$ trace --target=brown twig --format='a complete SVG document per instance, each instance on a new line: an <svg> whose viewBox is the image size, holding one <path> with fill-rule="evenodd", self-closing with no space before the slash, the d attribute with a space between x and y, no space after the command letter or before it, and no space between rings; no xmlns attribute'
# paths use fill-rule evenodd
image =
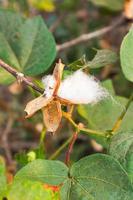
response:
<svg viewBox="0 0 133 200"><path fill-rule="evenodd" d="M70 158L73 148L75 142L78 136L78 131L76 131L73 135L73 136L69 145L68 150L66 153L66 157L65 162L68 167L70 163Z"/></svg>
<svg viewBox="0 0 133 200"><path fill-rule="evenodd" d="M1 140L2 146L4 149L7 160L7 163L10 164L12 163L12 156L8 140L8 137L12 127L13 123L13 118L14 117L10 116L8 121L7 124L7 125L2 135Z"/></svg>
<svg viewBox="0 0 133 200"><path fill-rule="evenodd" d="M21 79L21 82L23 82L27 85L31 87L35 90L38 91L38 92L43 94L44 90L36 85L23 75L25 74L23 74L19 72L15 69L9 65L5 63L5 62L0 59L0 67L1 67L7 71L14 76L17 80Z"/></svg>
<svg viewBox="0 0 133 200"><path fill-rule="evenodd" d="M97 135L101 137L106 137L107 133L108 132L104 132L102 131L96 130L85 128L82 126L78 126L80 125L76 124L74 120L72 119L70 114L63 111L62 113L64 118L65 118L72 124L74 128L78 129L80 132L85 133L88 135L96 135L97 137Z"/></svg>
<svg viewBox="0 0 133 200"><path fill-rule="evenodd" d="M76 38L66 42L62 44L57 45L57 51L59 52L71 47L76 45L87 41L91 39L93 39L97 37L99 37L103 35L104 35L109 32L115 28L119 26L124 22L125 22L125 18L123 15L119 17L118 18L113 20L113 21L110 25L95 31L90 33L80 35L80 36Z"/></svg>

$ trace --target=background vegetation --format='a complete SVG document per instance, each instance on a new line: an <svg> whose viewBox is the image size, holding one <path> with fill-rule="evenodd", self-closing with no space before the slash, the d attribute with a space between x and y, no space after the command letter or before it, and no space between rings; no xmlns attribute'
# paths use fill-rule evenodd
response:
<svg viewBox="0 0 133 200"><path fill-rule="evenodd" d="M32 83L36 84L38 88L43 88L41 79L44 75L52 73L56 62L61 58L63 63L68 67L63 73L64 78L79 68L83 67L87 64L88 68L85 71L94 75L101 81L103 86L108 89L114 100L107 99L95 105L79 105L74 108L72 118L64 115L62 122L55 134L47 133L46 129L44 125L41 111L29 119L25 119L24 109L27 102L39 95L37 91L23 83L19 84L11 73L0 67L0 164L0 198L12 200L22 199L68 199L72 200L77 199L90 199L105 200L109 199L120 200L126 199L131 200L133 196L132 186L133 170L133 158L132 154L133 144L132 135L133 125L132 121L133 117L132 89L133 87L133 29L131 28L133 18L132 1L116 0L43 0L0 0L0 59L1 59L19 72L24 73ZM73 133L75 129L72 119L77 124L80 123L89 131L81 130L83 134L79 134L71 154L71 158L68 165L72 165L71 169L61 162L65 160L67 150ZM101 176L107 181L106 188L102 182L82 180L79 176L85 176L90 173L93 177ZM12 183L14 175L20 169L16 176L16 180L11 187L10 192L8 191L6 182ZM74 184L67 178L74 177ZM92 193L88 193L88 188L92 189ZM51 162L52 158L60 160ZM106 135L102 138L99 132ZM85 168L90 164L90 168ZM95 174L93 170L96 166ZM107 185L112 182L112 186ZM93 155L95 152L100 154ZM44 159L39 161L35 159ZM113 184L116 185L114 190Z"/></svg>

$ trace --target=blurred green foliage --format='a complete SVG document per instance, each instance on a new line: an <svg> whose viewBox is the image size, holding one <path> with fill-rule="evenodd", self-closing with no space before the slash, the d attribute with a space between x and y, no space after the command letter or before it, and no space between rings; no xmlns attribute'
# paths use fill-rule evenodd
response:
<svg viewBox="0 0 133 200"><path fill-rule="evenodd" d="M133 194L132 184L133 176L132 140L133 128L133 103L131 103L124 117L118 132L116 132L112 138L112 129L114 125L119 118L120 114L124 112L129 99L128 98L132 91L133 71L133 31L132 29L127 33L130 23L126 22L101 38L96 38L57 53L56 44L61 44L85 33L93 32L114 22L116 16L123 12L124 0L78 0L75 4L75 0L17 0L0 0L0 58L13 67L31 78L38 86L42 86L41 77L46 74L51 73L55 63L60 57L65 65L65 69L63 75L63 79L78 69L82 69L86 72L96 76L101 81L101 85L109 91L109 97L96 105L79 105L74 109L73 118L76 123L83 123L85 128L92 129L106 133L105 138L94 134L85 136L81 133L74 148L73 154L71 158L71 162L72 166L68 167L63 162L47 160L48 156L55 152L66 140L74 131L73 127L63 119L56 136L41 134L43 129L42 116L40 112L30 120L24 120L24 108L26 103L34 97L38 96L38 93L28 88L20 86L16 89L12 84L16 81L11 75L0 68L0 131L3 133L8 123L8 120L11 114L13 122L8 140L12 158L17 160L17 166L13 171L18 171L13 181L7 185L6 169L4 161L0 157L0 200L6 197L10 200L29 200L51 199L56 200L60 198L64 200L100 199L117 200L133 200ZM101 145L102 153L88 156L79 160L87 154L92 154L98 151L92 143L93 139ZM65 151L60 152L60 159L64 161ZM3 155L3 145L0 149L0 154Z"/></svg>

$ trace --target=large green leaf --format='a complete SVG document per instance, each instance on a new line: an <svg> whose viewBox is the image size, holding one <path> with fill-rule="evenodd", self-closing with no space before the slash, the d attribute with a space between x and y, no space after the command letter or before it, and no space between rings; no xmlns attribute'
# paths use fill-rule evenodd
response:
<svg viewBox="0 0 133 200"><path fill-rule="evenodd" d="M133 81L133 27L125 37L122 43L120 51L120 56L122 69L125 76L129 81Z"/></svg>
<svg viewBox="0 0 133 200"><path fill-rule="evenodd" d="M82 105L78 106L78 111L81 116L87 121L89 127L99 130L111 130L114 124L120 115L123 110L124 110L124 106L125 106L128 100L126 98L122 97L113 97L113 100L112 98L108 98L102 101L95 105ZM133 124L131 119L133 118L133 104L132 102L128 110L125 115L121 125L120 130L125 131L133 128Z"/></svg>
<svg viewBox="0 0 133 200"><path fill-rule="evenodd" d="M17 69L20 70L20 66L15 54L14 53L12 49L4 35L1 32L0 35L0 58L4 60L5 62L9 63ZM13 76L4 70L5 69L0 68L0 83L6 83L4 84L12 82L14 80L15 80Z"/></svg>
<svg viewBox="0 0 133 200"><path fill-rule="evenodd" d="M67 177L68 170L66 166L66 165L59 161L44 160L38 159L28 164L19 171L16 175L15 179L17 180L30 179L28 180L38 181L52 185L58 185L64 182Z"/></svg>
<svg viewBox="0 0 133 200"><path fill-rule="evenodd" d="M20 198L19 193L25 192L23 189L25 185L21 183L24 181L27 189L27 181L33 181L36 186L36 181L52 185L62 185L60 193L62 200L74 200L72 199L81 200L83 199L88 200L92 199L99 200L105 199L112 200L121 200L125 199L128 200L132 200L133 196L133 192L132 189L131 184L126 173L119 163L119 162L115 160L111 156L99 154L95 154L97 155L88 156L82 159L73 165L68 172L68 168L62 163L58 161L38 160L33 161L23 168L18 172L15 178L15 184L21 185L21 192L16 193ZM34 194L34 198L36 199L36 194ZM13 200L17 199L15 195L15 198ZM15 188L14 191L14 196L15 194ZM13 191L12 194L13 196Z"/></svg>
<svg viewBox="0 0 133 200"><path fill-rule="evenodd" d="M20 31L20 37L18 41L19 46L18 53L18 58L24 74L29 75L37 75L46 72L46 71L52 63L56 55L55 43L51 33L48 30L42 18L40 17L34 17L33 19L29 19L21 26Z"/></svg>
<svg viewBox="0 0 133 200"><path fill-rule="evenodd" d="M16 45L16 39L18 36L18 32L19 28L22 24L24 19L18 14L14 12L10 11L7 11L0 9L0 59L2 59L6 62L11 65L15 68L19 70L20 70L20 66L17 58L15 52L17 48ZM7 84L8 84L14 81L15 80L13 76L0 67L0 83Z"/></svg>
<svg viewBox="0 0 133 200"><path fill-rule="evenodd" d="M111 157L107 155L99 154L95 154L97 155L88 156L75 163L70 170L69 180L65 182L64 186L62 187L61 194L63 200L74 200L72 199L81 200L132 200L133 198L133 193L132 189L131 184L126 173L118 162Z"/></svg>
<svg viewBox="0 0 133 200"><path fill-rule="evenodd" d="M105 7L105 8L115 11L123 10L122 9L124 5L124 0L88 0L90 1L96 5L97 6Z"/></svg>
<svg viewBox="0 0 133 200"><path fill-rule="evenodd" d="M54 39L52 35L48 30L42 18L40 17L35 17L31 19L27 19L27 20L23 18L18 14L14 12L4 10L0 10L0 58L8 64L9 64L13 67L19 69L17 70L24 73L24 74L33 76L46 72L49 68L53 61L56 55L56 47ZM3 69L0 69L0 83L10 83L14 81L14 77L13 79L6 71L5 73Z"/></svg>
<svg viewBox="0 0 133 200"><path fill-rule="evenodd" d="M16 40L19 36L19 30L20 26L24 23L24 18L19 14L12 11L0 9L0 32L3 33L3 34L10 45L12 50L17 53Z"/></svg>
<svg viewBox="0 0 133 200"><path fill-rule="evenodd" d="M120 132L113 136L111 140L109 151L109 153L119 161L123 166L129 175L133 183L133 130L131 131Z"/></svg>
<svg viewBox="0 0 133 200"><path fill-rule="evenodd" d="M52 192L46 190L42 184L38 182L34 182L27 180L23 180L19 182L14 182L11 187L7 196L8 200L42 200L40 199L51 200L52 198Z"/></svg>

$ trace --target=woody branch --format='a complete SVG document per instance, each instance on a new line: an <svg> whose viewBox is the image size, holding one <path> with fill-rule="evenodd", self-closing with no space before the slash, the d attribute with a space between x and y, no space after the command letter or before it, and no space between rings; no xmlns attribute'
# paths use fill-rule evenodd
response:
<svg viewBox="0 0 133 200"><path fill-rule="evenodd" d="M19 72L15 69L9 65L4 62L4 61L0 59L0 67L1 67L7 71L11 74L19 81L20 78L21 82L22 82L29 86L38 92L42 94L43 94L44 90L36 85L32 82L28 79L30 78L25 77L24 74Z"/></svg>
<svg viewBox="0 0 133 200"><path fill-rule="evenodd" d="M113 30L113 29L118 27L126 22L126 19L124 15L122 15L118 17L112 20L114 21L110 23L111 24L105 27L90 33L83 34L78 37L66 42L62 44L57 45L56 49L57 49L58 52L62 51L71 47L79 44L82 43L86 42L90 40L104 35Z"/></svg>

